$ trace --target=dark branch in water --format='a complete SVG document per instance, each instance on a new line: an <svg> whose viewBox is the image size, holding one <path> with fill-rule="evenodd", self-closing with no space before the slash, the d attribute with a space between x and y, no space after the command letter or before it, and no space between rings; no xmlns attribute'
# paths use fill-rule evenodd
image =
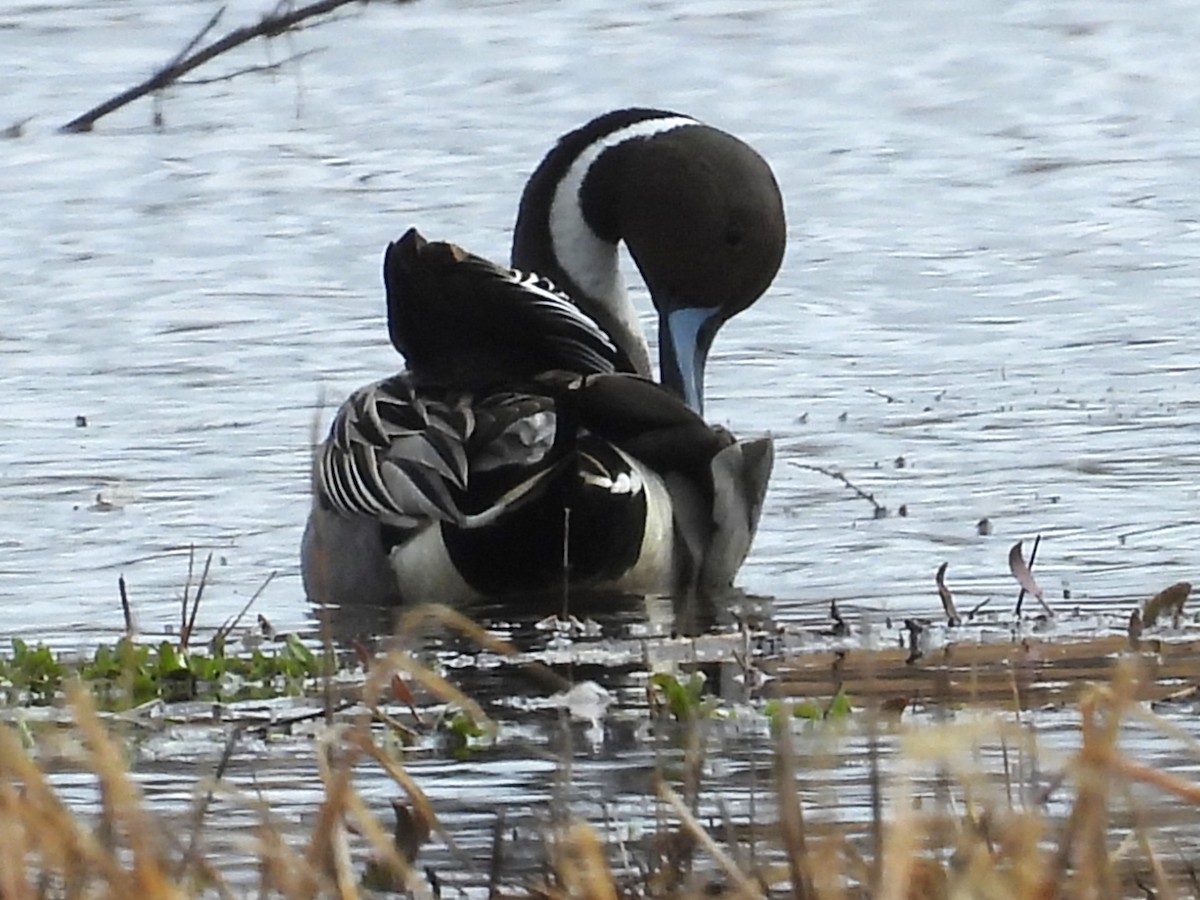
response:
<svg viewBox="0 0 1200 900"><path fill-rule="evenodd" d="M936 573L936 582L940 598L948 621L948 625L952 627L960 626L962 622L957 610L952 593L945 583L945 574L948 567L948 562L943 562Z"/></svg>
<svg viewBox="0 0 1200 900"><path fill-rule="evenodd" d="M257 23L236 29L213 43L198 50L195 49L215 26L224 10L220 9L168 64L144 81L100 104L62 126L61 131L75 133L90 131L98 120L138 99L175 83L184 75L219 55L259 37L275 37L314 17L322 16L355 2L367 2L367 0L317 0L307 5L288 10L286 4L281 3Z"/></svg>
<svg viewBox="0 0 1200 900"><path fill-rule="evenodd" d="M125 631L126 636L132 638L135 631L135 626L131 606L128 597L125 579L121 574L118 579L118 584L121 603L124 617Z"/></svg>

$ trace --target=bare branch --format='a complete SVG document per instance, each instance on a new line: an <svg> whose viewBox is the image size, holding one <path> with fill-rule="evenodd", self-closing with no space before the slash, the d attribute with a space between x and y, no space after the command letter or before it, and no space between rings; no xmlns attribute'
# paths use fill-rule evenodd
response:
<svg viewBox="0 0 1200 900"><path fill-rule="evenodd" d="M70 133L89 132L98 120L132 102L178 81L182 76L221 54L259 37L274 37L286 32L305 20L328 14L353 2L367 2L367 0L317 0L311 3L285 12L285 5L280 3L256 24L238 28L211 44L195 52L191 52L215 25L223 10L218 11L170 63L139 84L100 104L67 123L59 130Z"/></svg>
<svg viewBox="0 0 1200 900"><path fill-rule="evenodd" d="M179 65L200 43L217 24L224 13L227 7L223 5L212 15L208 21L178 53L167 64L167 68Z"/></svg>
<svg viewBox="0 0 1200 900"><path fill-rule="evenodd" d="M254 73L264 73L276 71L289 64L324 51L325 48L315 48L310 50L298 52L274 63L247 66L222 75L205 78L178 80L178 84L189 86L198 86L230 81L241 76Z"/></svg>

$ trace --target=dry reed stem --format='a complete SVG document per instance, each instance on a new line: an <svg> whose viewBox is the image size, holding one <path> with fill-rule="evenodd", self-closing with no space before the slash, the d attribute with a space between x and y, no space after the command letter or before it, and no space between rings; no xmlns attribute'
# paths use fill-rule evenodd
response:
<svg viewBox="0 0 1200 900"><path fill-rule="evenodd" d="M1128 783L1121 784L1121 790L1127 806L1134 811L1135 818L1133 837L1151 869L1157 895L1156 900L1175 900L1176 895L1149 838L1140 806L1135 799Z"/></svg>
<svg viewBox="0 0 1200 900"><path fill-rule="evenodd" d="M22 820L22 804L20 795L13 785L0 782L0 896L8 900L23 900L36 896L24 876L25 872L24 860L30 852L27 831Z"/></svg>
<svg viewBox="0 0 1200 900"><path fill-rule="evenodd" d="M393 650L371 667L364 689L364 702L369 709L378 709L379 699L386 685L390 685L391 677L395 672L403 672L407 674L436 696L446 702L455 704L479 726L494 735L499 728L477 702L465 694L442 676L436 673L404 651Z"/></svg>
<svg viewBox="0 0 1200 900"><path fill-rule="evenodd" d="M661 799L665 801L679 819L684 828L708 853L734 883L738 892L736 896L758 899L764 897L759 886L743 873L731 856L720 847L694 817L681 796L668 785L660 782L658 786L658 793Z"/></svg>
<svg viewBox="0 0 1200 900"><path fill-rule="evenodd" d="M80 682L74 681L67 688L68 701L72 709L77 727L84 738L89 760L89 768L99 777L103 812L102 824L115 835L123 824L133 859L133 887L137 896L150 897L183 896L169 881L160 839L160 830L150 821L143 804L141 791L130 778L121 754L97 715L91 695Z"/></svg>
<svg viewBox="0 0 1200 900"><path fill-rule="evenodd" d="M1150 785L1170 794L1183 801L1192 804L1200 804L1200 785L1196 784L1129 759L1130 758L1117 754L1109 762L1109 768L1116 774L1129 780Z"/></svg>
<svg viewBox="0 0 1200 900"><path fill-rule="evenodd" d="M779 810L781 835L791 874L793 895L798 900L815 900L816 895L813 886L804 824L803 811L796 783L795 758L790 724L792 720L791 705L785 703L775 745L775 779Z"/></svg>
<svg viewBox="0 0 1200 900"><path fill-rule="evenodd" d="M4 898L41 895L25 879L33 872L40 872L42 877L61 878L66 897L88 893L86 885L97 880L106 888L106 895L113 898L149 898L153 900L171 900L185 895L168 877L158 831L144 809L141 793L128 777L119 753L96 714L89 695L77 682L67 688L77 727L86 742L88 767L99 779L102 802L102 815L99 831L114 841L123 833L134 866L131 872L122 865L120 846L106 847L90 829L85 828L57 796L44 775L25 752L10 729L0 730L0 775L10 784L2 784L6 839L0 846L0 883L4 884ZM31 870L24 850L33 851L40 863Z"/></svg>
<svg viewBox="0 0 1200 900"><path fill-rule="evenodd" d="M522 653L511 644L495 637L477 623L455 610L442 604L422 604L405 613L398 621L396 631L399 636L415 632L426 622L431 621L455 630L473 640L483 648L509 658L519 657ZM565 691L572 687L572 683L542 663L530 660L521 663L522 669L540 681L546 687L554 691Z"/></svg>
<svg viewBox="0 0 1200 900"><path fill-rule="evenodd" d="M836 834L811 842L809 858L813 875L813 886L814 896L824 900L844 900L846 893L845 879L843 873L848 862L849 848L844 835Z"/></svg>
<svg viewBox="0 0 1200 900"><path fill-rule="evenodd" d="M919 851L921 830L912 811L913 792L911 778L904 776L900 793L899 808L892 822L885 826L883 843L880 882L876 887L879 900L905 900L909 895L909 885L913 875L913 867Z"/></svg>
<svg viewBox="0 0 1200 900"><path fill-rule="evenodd" d="M429 798L399 762L379 748L365 728L351 733L349 737L362 752L371 757L406 793L412 805L412 811L416 819L439 836L454 853L460 853L452 836L443 825L437 815Z"/></svg>
<svg viewBox="0 0 1200 900"><path fill-rule="evenodd" d="M331 744L331 735L328 731L322 738L318 747L318 770L325 789L325 795L318 809L317 819L304 856L340 900L349 900L357 895L345 826L345 820L349 794L351 790L352 761L340 760L336 766L333 761L334 749Z"/></svg>
<svg viewBox="0 0 1200 900"><path fill-rule="evenodd" d="M346 811L352 818L360 834L366 838L373 851L375 858L388 874L409 893L420 900L431 900L432 894L425 882L398 850L392 835L380 825L379 820L369 811L359 794L351 790L346 797Z"/></svg>
<svg viewBox="0 0 1200 900"><path fill-rule="evenodd" d="M307 859L287 844L278 830L263 822L257 828L257 847L262 895L272 891L292 900L310 900L319 894L321 886L320 878Z"/></svg>
<svg viewBox="0 0 1200 900"><path fill-rule="evenodd" d="M1132 661L1118 664L1110 684L1088 688L1081 699L1082 743L1066 767L1076 783L1076 801L1059 831L1057 852L1045 850L1046 814L1012 810L1012 792L987 784L976 754L983 736L1037 749L1030 731L1008 721L970 722L921 730L905 737L899 772L893 783L893 818L884 828L874 900L938 900L945 897L1096 900L1122 896L1116 865L1129 853L1147 861L1160 900L1173 900L1173 889L1140 818L1123 845L1110 850L1113 791L1129 795L1132 784L1145 784L1187 804L1200 805L1200 786L1121 755L1116 744L1125 718L1152 718L1137 706L1139 670ZM228 896L215 873L197 857L177 874L184 886L170 878L162 828L152 819L115 743L81 685L67 689L78 733L84 740L87 767L99 780L102 810L99 829L86 828L64 805L10 728L0 728L0 899L32 900L46 895L47 878L62 881L62 896L169 900L205 892L207 879ZM353 786L354 765L367 756L406 792L418 824L431 826L457 852L428 799L402 764L377 745L365 713L354 727L325 730L318 745L318 764L325 795L303 855L287 847L279 831L264 821L257 841L263 892L275 891L292 900L312 900L318 896L359 897L358 877L351 860L347 823L351 823L381 865L417 897L427 898L430 891ZM775 758L780 838L789 868L765 867L752 875L696 821L702 746L695 726L687 747L689 771L685 796L660 783L657 793L681 824L678 836L702 846L733 883L729 896L760 899L764 886L789 879L794 898L833 900L856 895L847 883L870 884L873 870L843 838L811 838L798 798L791 732L780 732ZM591 827L578 821L562 831L551 858L564 897L585 900L615 900L622 893L609 868L604 845ZM479 706L404 652L393 651L372 667L363 694L373 703L397 671L404 671L480 720L488 721ZM942 812L937 819L918 812L913 800L915 767L933 762L965 791L967 815ZM926 848L942 845L948 828L956 831L952 866L926 856ZM670 881L648 886L647 896L691 893L678 870Z"/></svg>
<svg viewBox="0 0 1200 900"><path fill-rule="evenodd" d="M565 897L575 900L617 900L618 895L615 881L607 863L604 846L590 826L582 822L575 822L568 826L557 842L554 858L555 872Z"/></svg>
<svg viewBox="0 0 1200 900"><path fill-rule="evenodd" d="M60 840L48 842L36 849L45 867L51 870L65 870L77 861L85 862L93 858L100 860L107 856L93 837L76 833L76 823L50 787L44 775L25 752L12 729L4 728L0 730L0 776L15 789L8 806L21 826L21 833L36 844L39 835L58 834ZM0 846L0 858L6 866L24 872L23 857L14 854L14 847L6 843Z"/></svg>

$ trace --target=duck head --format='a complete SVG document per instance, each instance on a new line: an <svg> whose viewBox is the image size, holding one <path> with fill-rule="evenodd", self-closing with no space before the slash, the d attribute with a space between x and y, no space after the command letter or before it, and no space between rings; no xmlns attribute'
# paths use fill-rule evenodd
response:
<svg viewBox="0 0 1200 900"><path fill-rule="evenodd" d="M658 313L661 381L697 412L703 412L705 362L719 327L763 295L781 266L786 240L786 224L781 193L769 166L757 152L736 137L687 117L659 110L623 110L605 115L561 139L527 184L514 237L514 265L533 267L567 285L573 297L623 346L641 374L649 374L648 356L636 315L619 279L617 244L624 241L640 272Z"/></svg>

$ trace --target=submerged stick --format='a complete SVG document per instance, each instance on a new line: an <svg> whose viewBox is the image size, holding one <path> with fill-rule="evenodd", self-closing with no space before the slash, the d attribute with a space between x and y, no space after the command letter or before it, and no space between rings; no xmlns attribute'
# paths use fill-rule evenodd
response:
<svg viewBox="0 0 1200 900"><path fill-rule="evenodd" d="M936 582L940 599L947 617L949 626L954 627L961 625L962 620L958 613L952 593L945 583L945 574L948 567L948 562L943 562L936 573Z"/></svg>
<svg viewBox="0 0 1200 900"><path fill-rule="evenodd" d="M132 611L127 592L126 584L123 574L118 577L118 585L124 620L126 636L132 638L135 630L135 626Z"/></svg>
<svg viewBox="0 0 1200 900"><path fill-rule="evenodd" d="M790 463L799 468L813 471L839 481L861 498L871 503L873 507L873 517L877 519L886 518L888 513L887 507L877 502L872 493L868 493L849 480L843 473L823 467L794 461Z"/></svg>

